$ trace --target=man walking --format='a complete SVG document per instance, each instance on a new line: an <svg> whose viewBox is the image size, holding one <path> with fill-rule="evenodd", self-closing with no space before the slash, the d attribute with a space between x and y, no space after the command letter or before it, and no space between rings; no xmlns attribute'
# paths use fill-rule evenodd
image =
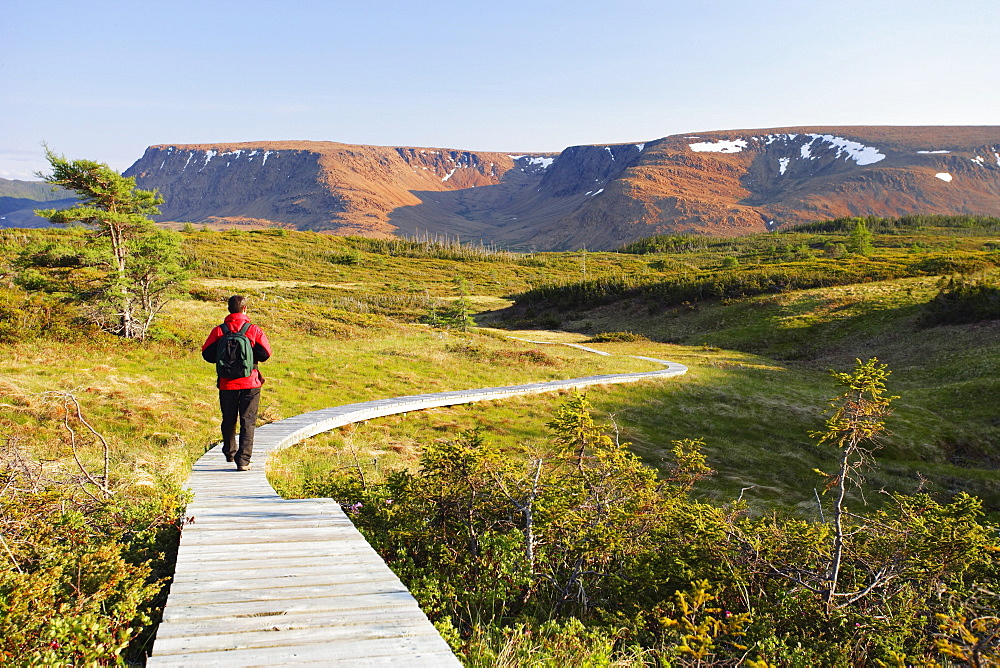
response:
<svg viewBox="0 0 1000 668"><path fill-rule="evenodd" d="M235 295L228 299L229 314L222 325L215 327L209 335L202 348L202 356L206 361L216 364L220 404L222 416L221 429L223 440L223 452L227 462L235 462L238 471L249 471L261 389L264 379L257 368L257 363L265 361L271 356L272 352L268 339L260 327L251 323L246 313L248 300L245 296ZM239 421L239 438L237 447L236 430Z"/></svg>

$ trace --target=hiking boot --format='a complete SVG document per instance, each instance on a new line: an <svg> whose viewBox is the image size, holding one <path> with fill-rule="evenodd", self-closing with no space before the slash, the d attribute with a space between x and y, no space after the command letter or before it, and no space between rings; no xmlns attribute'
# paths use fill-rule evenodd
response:
<svg viewBox="0 0 1000 668"><path fill-rule="evenodd" d="M238 464L237 467L237 471L249 471L251 467L250 463L246 463L248 464Z"/></svg>

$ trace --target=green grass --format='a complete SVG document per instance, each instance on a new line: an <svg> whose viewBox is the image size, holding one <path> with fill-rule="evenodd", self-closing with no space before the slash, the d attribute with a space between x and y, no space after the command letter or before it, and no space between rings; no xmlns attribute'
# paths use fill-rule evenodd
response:
<svg viewBox="0 0 1000 668"><path fill-rule="evenodd" d="M824 482L816 470L831 471L836 465L836 450L816 444L809 434L822 428L827 403L839 390L825 371L778 363L753 355L703 347L639 343L595 345L623 355L642 354L688 364L688 375L664 380L588 389L587 393L609 430L614 428L648 464L658 469L669 461L673 440L704 438L709 464L717 473L699 486L698 495L724 502L743 496L758 513L782 507L808 513L815 512L814 490ZM327 470L358 466L375 478L395 468L415 468L424 443L453 438L463 431L480 428L491 442L514 451L518 445L545 440L550 435L546 425L564 396L544 395L446 408L378 419L317 437L281 453L271 473L272 482L290 496L300 495L305 479L322 477ZM978 460L959 462L941 448L944 427L936 414L923 407L919 393L909 393L896 386L890 389L903 395L889 424L893 432L877 455L879 466L868 473L869 497L854 494L855 503L882 504L877 489L910 493L922 489L947 496L963 490L983 497L991 514L1000 511L1000 479Z"/></svg>
<svg viewBox="0 0 1000 668"><path fill-rule="evenodd" d="M83 347L46 341L12 346L0 372L20 393L87 387L85 409L115 437L118 450L139 453L159 471L180 471L216 439L214 391L210 368L197 353L206 331L224 316L223 299L235 291L252 295L252 317L267 330L276 355L262 367L266 378L262 419L274 420L327 406L401 395L655 368L624 357L602 358L569 348L542 347L485 335L449 332L411 324L435 304L456 294L455 276L466 279L472 303L488 310L506 306L505 295L545 281L581 279L585 257L588 276L650 273L651 256L690 268L718 266L720 254L741 253L740 266L781 256L784 247L820 245L830 234L760 235L743 240L713 240L673 254L563 253L495 261L407 258L364 250L380 246L312 233L188 232L185 240L200 269L192 287L198 298L174 302L161 318L157 341L144 348L102 339ZM993 405L1000 354L993 324L923 329L918 324L922 306L936 293L938 278L929 276L816 289L663 309L629 299L586 311L550 314L580 335L628 330L663 343L600 344L610 350L676 359L692 366L689 376L661 383L593 391L602 410L614 414L624 435L655 466L675 439L705 437L716 476L703 493L727 499L747 488L769 503L799 504L817 480L811 469L825 466L829 456L812 445L807 432L818 428L826 400L835 391L825 371L848 368L856 357L877 356L892 368L891 391L902 395L882 457L887 466L871 480L908 490L918 471L932 478L934 489L951 490L962 477L996 509L998 494L987 473L996 465L998 428ZM459 417L498 411L497 421L479 417L397 436L409 452L418 452L421 441L477 426L500 437L509 429L519 439L546 438L544 423L557 398L519 399L509 408L484 407L453 409ZM913 243L965 252L984 248L984 238L894 235L876 238L882 252L906 258ZM57 236L61 231L7 232L0 237L9 254L32 238ZM339 264L330 259L349 250L354 264Z"/></svg>
<svg viewBox="0 0 1000 668"><path fill-rule="evenodd" d="M201 359L199 349L207 333L226 313L218 304L186 299L172 304L162 317L164 340L141 345L106 337L83 344L45 340L5 346L0 369L4 394L17 402L0 407L0 418L38 452L50 450L48 443L61 438L61 425L44 406L43 392L55 390L73 393L80 400L86 417L111 441L119 464L143 477L167 473L176 480L184 479L189 463L217 441L217 402L213 368ZM262 420L271 421L330 406L409 394L513 384L620 371L652 370L659 366L639 360L599 357L568 347L546 347L472 333L467 334L341 313L342 318L303 317L295 305L256 302L250 316L268 332L276 354L260 367L267 379L261 405Z"/></svg>
<svg viewBox="0 0 1000 668"><path fill-rule="evenodd" d="M185 245L198 260L197 276L217 281L231 277L243 279L251 277L264 283L296 282L327 287L332 295L369 297L379 293L408 293L438 297L455 295L455 277L465 279L472 294L487 296L502 296L516 293L537 284L624 272L629 273L646 270L647 262L640 257L610 253L587 253L585 263L582 254L564 253L539 253L507 261L459 260L403 257L362 250L373 246L353 239L307 232L296 232L277 236L266 231L250 232L185 232ZM342 264L344 253L352 254L354 264Z"/></svg>

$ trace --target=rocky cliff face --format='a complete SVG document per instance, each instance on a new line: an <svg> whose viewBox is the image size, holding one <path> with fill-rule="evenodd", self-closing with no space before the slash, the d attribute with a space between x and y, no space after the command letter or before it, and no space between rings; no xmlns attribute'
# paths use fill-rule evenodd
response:
<svg viewBox="0 0 1000 668"><path fill-rule="evenodd" d="M356 146L325 142L264 142L243 144L152 146L124 175L136 177L139 188L160 190L165 199L160 221L232 225L280 225L302 229L325 230L340 234L393 235L397 226L388 223L392 211L422 203L416 192L451 192L498 184L509 171L535 176L539 163L553 160L543 154L513 157L505 154L437 149Z"/></svg>
<svg viewBox="0 0 1000 668"><path fill-rule="evenodd" d="M268 142L226 145L154 146L126 172L143 188L158 188L166 199L161 220L210 224L262 224L328 231L339 234L404 235L427 232L487 240L518 248L557 249L607 249L649 234L673 232L725 235L742 234L846 215L963 214L994 215L1000 212L1000 127L844 127L840 128L788 128L676 135L645 143L570 147L559 154L509 154L444 149L355 146L323 142Z"/></svg>

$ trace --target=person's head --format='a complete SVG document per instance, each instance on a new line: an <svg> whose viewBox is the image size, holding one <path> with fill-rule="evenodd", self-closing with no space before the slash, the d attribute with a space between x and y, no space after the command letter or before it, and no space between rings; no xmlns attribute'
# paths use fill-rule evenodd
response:
<svg viewBox="0 0 1000 668"><path fill-rule="evenodd" d="M245 296L237 295L232 295L228 301L228 309L231 314L246 312L248 301Z"/></svg>

